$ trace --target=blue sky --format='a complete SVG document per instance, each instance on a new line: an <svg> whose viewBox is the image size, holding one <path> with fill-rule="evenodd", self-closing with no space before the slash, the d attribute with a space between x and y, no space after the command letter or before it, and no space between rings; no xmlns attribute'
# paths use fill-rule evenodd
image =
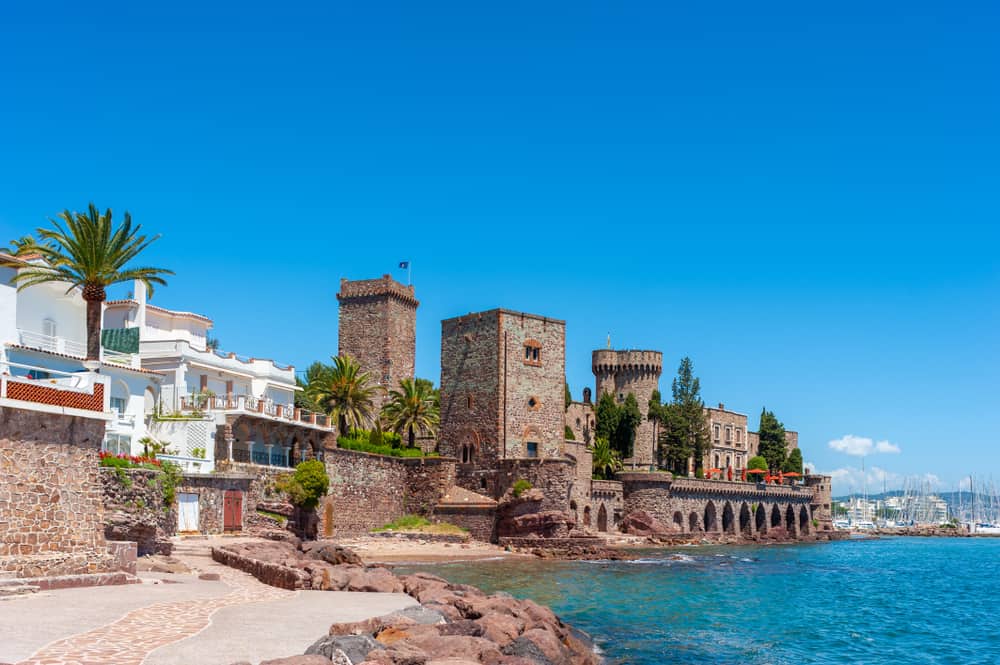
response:
<svg viewBox="0 0 1000 665"><path fill-rule="evenodd" d="M6 3L0 13L0 240L20 236L64 208L82 209L89 201L123 211L161 235L147 260L178 272L153 302L211 315L224 348L304 365L336 352L338 278L379 276L409 258L419 296L417 374L439 379L440 319L499 306L567 319L567 374L575 395L593 382L588 360L610 332L614 346L661 349L667 366L663 389L682 355L692 356L706 399L757 417L765 405L799 433L807 462L837 475L837 491L860 487L860 457L847 454L888 442L866 460L890 478L933 473L950 489L968 472L1000 474L1000 437L990 421L1000 408L998 330L1000 179L1000 50L995 3L890 3L709 4L671 8L662 3L503 3L487 9L478 3L175 3L163 4Z"/></svg>

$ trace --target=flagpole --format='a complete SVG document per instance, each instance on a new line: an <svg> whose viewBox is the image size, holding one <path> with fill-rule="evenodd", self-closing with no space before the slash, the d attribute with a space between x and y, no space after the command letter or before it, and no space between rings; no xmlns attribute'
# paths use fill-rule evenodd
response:
<svg viewBox="0 0 1000 665"><path fill-rule="evenodd" d="M407 263L408 279L408 286L412 285L411 275L412 267L412 261L408 261Z"/></svg>

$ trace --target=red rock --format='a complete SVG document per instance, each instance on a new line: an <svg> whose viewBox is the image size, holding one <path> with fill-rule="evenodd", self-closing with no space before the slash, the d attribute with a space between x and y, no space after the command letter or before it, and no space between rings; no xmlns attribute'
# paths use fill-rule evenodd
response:
<svg viewBox="0 0 1000 665"><path fill-rule="evenodd" d="M503 647L519 636L525 629L525 621L517 617L498 612L493 612L474 621L482 627L483 632L482 636Z"/></svg>
<svg viewBox="0 0 1000 665"><path fill-rule="evenodd" d="M621 525L621 530L632 535L651 536L669 535L677 532L680 528L675 525L667 525L663 523L646 511L639 510L630 512L623 517Z"/></svg>
<svg viewBox="0 0 1000 665"><path fill-rule="evenodd" d="M331 665L331 661L324 656L318 655L300 655L284 658L262 661L259 665Z"/></svg>
<svg viewBox="0 0 1000 665"><path fill-rule="evenodd" d="M370 568L368 569L355 569L348 572L348 582L345 590L352 591L390 593L404 593L403 583L394 575L384 568Z"/></svg>

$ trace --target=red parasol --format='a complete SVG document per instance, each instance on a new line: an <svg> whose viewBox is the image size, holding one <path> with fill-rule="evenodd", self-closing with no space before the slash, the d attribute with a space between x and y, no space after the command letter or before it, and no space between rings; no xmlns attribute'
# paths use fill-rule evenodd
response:
<svg viewBox="0 0 1000 665"><path fill-rule="evenodd" d="M759 469L750 469L746 471L746 473L755 474L765 474L769 473L765 470Z"/></svg>
<svg viewBox="0 0 1000 665"><path fill-rule="evenodd" d="M785 477L800 477L802 474L795 472L784 472L783 475Z"/></svg>

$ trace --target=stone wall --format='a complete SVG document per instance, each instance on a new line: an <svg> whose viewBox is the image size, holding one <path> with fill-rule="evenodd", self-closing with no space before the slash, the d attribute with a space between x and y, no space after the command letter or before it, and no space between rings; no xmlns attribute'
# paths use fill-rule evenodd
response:
<svg viewBox="0 0 1000 665"><path fill-rule="evenodd" d="M575 478L570 490L570 503L568 507L569 511L573 513L579 523L582 519L586 506L590 505L591 495L593 461L593 454L583 442L571 441L564 441L563 456L575 463Z"/></svg>
<svg viewBox="0 0 1000 665"><path fill-rule="evenodd" d="M624 495L622 483L618 481L602 480L593 480L589 504L590 524L587 523L586 515L583 516L582 522L594 530L601 532L616 532L624 514Z"/></svg>
<svg viewBox="0 0 1000 665"><path fill-rule="evenodd" d="M256 509L257 504L264 499L265 490L279 472L262 467L253 467L255 472L251 473L244 469L252 465L235 465L231 470L208 475L192 474L185 474L177 489L177 493L198 494L198 531L204 534L219 534L224 532L224 501L226 491L239 491L242 495L241 523L245 526ZM177 529L177 519L175 510L173 529Z"/></svg>
<svg viewBox="0 0 1000 665"><path fill-rule="evenodd" d="M659 379L662 372L662 353L658 351L642 350L618 350L604 349L592 351L592 370L595 376L597 401L605 393L613 395L620 404L630 393L634 394L642 414L642 419L637 429L633 455L626 463L646 466L654 464L656 459L655 424L647 418L648 405L653 391L658 389Z"/></svg>
<svg viewBox="0 0 1000 665"><path fill-rule="evenodd" d="M596 424L593 405L581 402L571 402L565 413L565 424L574 434L573 440L581 443L587 445L591 444L594 436L594 429Z"/></svg>
<svg viewBox="0 0 1000 665"><path fill-rule="evenodd" d="M104 534L108 541L131 541L137 543L137 555L142 556L155 553L170 553L170 544L168 538L176 533L177 521L175 506L165 506L162 487L158 480L162 474L156 471L143 469L120 469L101 467L100 472L104 506Z"/></svg>
<svg viewBox="0 0 1000 665"><path fill-rule="evenodd" d="M363 370L370 373L372 380L387 389L395 389L402 378L413 378L415 369L415 333L416 313L419 303L416 299L413 286L404 286L386 274L379 279L350 281L342 278L340 291L337 295L339 303L339 355L349 355L360 363ZM376 400L376 412L380 407L385 395L379 394Z"/></svg>
<svg viewBox="0 0 1000 665"><path fill-rule="evenodd" d="M105 429L104 420L48 413L0 406L0 572L12 572L21 577L68 575L110 571L114 568L114 558L108 553L103 529L103 495L98 469L98 454Z"/></svg>
<svg viewBox="0 0 1000 665"><path fill-rule="evenodd" d="M545 497L538 510L543 511L559 511L568 512L572 489L576 480L576 463L567 459L526 459L522 460L506 460L502 462L497 477L498 484L494 497L499 498L519 479L528 480L533 488L541 490Z"/></svg>
<svg viewBox="0 0 1000 665"><path fill-rule="evenodd" d="M677 533L752 538L799 538L813 534L811 506L814 495L811 488L798 486L780 486L741 482L702 480L686 478L675 479L668 473L625 472L617 475L623 486L626 513L643 511L651 515L666 525L674 525Z"/></svg>
<svg viewBox="0 0 1000 665"><path fill-rule="evenodd" d="M462 507L447 506L435 508L433 522L446 522L466 529L473 539L485 542L492 542L494 538L494 531L496 516L496 507Z"/></svg>
<svg viewBox="0 0 1000 665"><path fill-rule="evenodd" d="M437 503L454 481L455 473L455 461L447 458L395 458L339 449L326 451L325 461L330 481L329 493L319 508L319 534L323 537L363 534L407 514L431 515Z"/></svg>

